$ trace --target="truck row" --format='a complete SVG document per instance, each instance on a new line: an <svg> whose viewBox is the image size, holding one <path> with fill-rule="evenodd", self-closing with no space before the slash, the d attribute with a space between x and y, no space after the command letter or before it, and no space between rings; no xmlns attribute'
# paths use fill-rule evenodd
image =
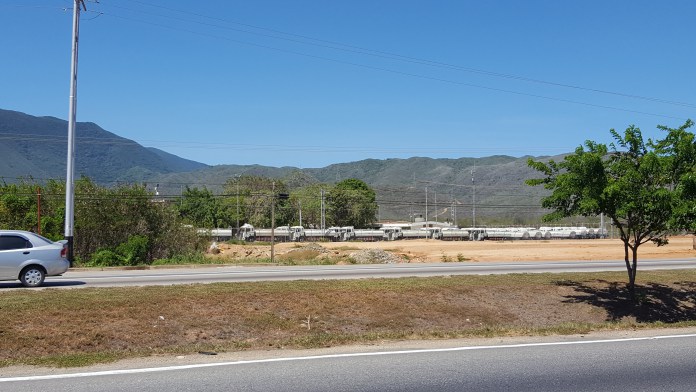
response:
<svg viewBox="0 0 696 392"><path fill-rule="evenodd" d="M245 223L236 234L234 229L198 229L199 234L221 240L239 239L247 242L260 241L293 242L302 242L306 241L315 242L330 241L334 242L355 241L387 241L417 239L431 239L451 241L482 240L537 240L589 238L606 238L606 230L583 227L550 227L528 228L511 227L491 228L424 227L418 228L406 228L394 225L386 225L376 229L356 229L352 226L336 227L330 227L326 229L311 229L300 226L281 226L274 229L264 228L257 228Z"/></svg>

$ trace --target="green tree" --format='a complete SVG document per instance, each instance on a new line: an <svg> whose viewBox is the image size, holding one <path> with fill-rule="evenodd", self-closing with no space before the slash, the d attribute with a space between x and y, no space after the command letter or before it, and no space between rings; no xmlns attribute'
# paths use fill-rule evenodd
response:
<svg viewBox="0 0 696 392"><path fill-rule="evenodd" d="M687 131L694 123L689 119L685 124L678 128L670 128L663 126L657 127L668 133L665 138L654 143L655 150L665 161L671 188L675 190L677 204L674 209L670 227L675 230L685 230L696 234L696 141L693 133Z"/></svg>
<svg viewBox="0 0 696 392"><path fill-rule="evenodd" d="M271 205L275 202L275 210L276 226L292 223L293 207L287 200L279 199L276 195L288 193L288 188L282 180L258 176L245 175L227 181L224 189L226 196L223 206L229 211L236 211L236 199L239 194L240 212L240 224L248 223L256 227L270 227L271 221ZM239 193L236 190L239 185Z"/></svg>
<svg viewBox="0 0 696 392"><path fill-rule="evenodd" d="M196 187L192 188L187 186L183 193L178 205L178 210L181 217L185 222L199 228L214 228L227 226L222 224L224 220L221 216L221 206L218 200L212 192L206 188L200 189Z"/></svg>
<svg viewBox="0 0 696 392"><path fill-rule="evenodd" d="M37 186L32 180L23 180L16 184L8 184L4 183L0 189L0 228L9 229L18 229L29 230L37 228L37 211L38 205Z"/></svg>
<svg viewBox="0 0 696 392"><path fill-rule="evenodd" d="M364 227L376 221L377 206L375 192L363 181L356 179L346 179L336 184L333 188L329 190L327 197L327 220L330 225Z"/></svg>
<svg viewBox="0 0 696 392"><path fill-rule="evenodd" d="M64 201L65 197L63 184L53 180L49 180L43 185L30 178L21 180L17 183L8 184L3 182L0 186L0 228L5 229L32 230L39 232L45 236L55 240L63 238L64 209Z"/></svg>
<svg viewBox="0 0 696 392"><path fill-rule="evenodd" d="M302 215L302 222L303 226L307 227L311 226L318 227L321 225L321 195L322 189L326 189L331 188L324 184L313 184L294 190L290 195L290 203L292 206L292 222L299 225L299 212L301 209Z"/></svg>
<svg viewBox="0 0 696 392"><path fill-rule="evenodd" d="M542 206L553 211L543 217L546 222L574 216L589 216L606 215L618 230L624 246L625 262L629 280L628 286L630 293L634 293L638 259L638 246L650 241L660 246L666 244L668 231L680 225L675 218L675 212L682 203L679 199L679 191L687 182L671 169L676 163L675 143L669 137L656 143L651 141L645 142L639 128L631 126L621 135L614 130L610 131L615 141L611 145L611 152L606 145L588 141L558 163L552 160L546 163L529 160L528 165L542 173L545 177L525 181L530 186L542 185L552 193L542 199ZM684 163L682 172L694 172L693 163ZM691 124L690 120L680 130L685 131Z"/></svg>

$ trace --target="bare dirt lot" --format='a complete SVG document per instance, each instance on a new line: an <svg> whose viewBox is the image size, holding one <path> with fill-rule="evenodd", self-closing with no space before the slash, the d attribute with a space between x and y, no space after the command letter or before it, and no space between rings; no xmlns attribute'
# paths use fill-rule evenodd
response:
<svg viewBox="0 0 696 392"><path fill-rule="evenodd" d="M579 240L555 240L477 241L406 240L387 242L324 242L317 244L327 250L335 257L348 256L361 249L377 249L384 250L399 256L401 262L483 261L489 262L500 261L540 261L581 260L624 260L624 251L622 242L617 239L605 239ZM696 257L693 236L674 236L669 239L669 244L659 247L650 242L639 246L639 259L687 258ZM221 253L217 257L249 259L270 258L270 245L238 245L220 244ZM275 254L280 257L307 246L307 243L275 243Z"/></svg>

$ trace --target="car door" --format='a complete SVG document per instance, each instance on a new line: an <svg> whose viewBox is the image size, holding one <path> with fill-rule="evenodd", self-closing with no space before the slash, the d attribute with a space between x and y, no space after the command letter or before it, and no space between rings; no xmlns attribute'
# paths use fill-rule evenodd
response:
<svg viewBox="0 0 696 392"><path fill-rule="evenodd" d="M0 279L17 279L20 271L19 266L31 257L31 252L32 244L25 238L16 234L6 234L4 235L0 235Z"/></svg>

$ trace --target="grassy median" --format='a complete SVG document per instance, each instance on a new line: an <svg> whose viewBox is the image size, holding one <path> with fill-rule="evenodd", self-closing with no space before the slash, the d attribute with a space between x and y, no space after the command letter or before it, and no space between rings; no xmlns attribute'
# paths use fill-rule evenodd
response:
<svg viewBox="0 0 696 392"><path fill-rule="evenodd" d="M79 366L139 356L260 349L307 348L400 339L424 339L585 333L594 330L696 326L696 270L653 272L639 271L636 302L630 299L625 288L625 273L534 274L417 278L207 284L146 287L24 290L0 290L0 366L24 364L66 367Z"/></svg>

